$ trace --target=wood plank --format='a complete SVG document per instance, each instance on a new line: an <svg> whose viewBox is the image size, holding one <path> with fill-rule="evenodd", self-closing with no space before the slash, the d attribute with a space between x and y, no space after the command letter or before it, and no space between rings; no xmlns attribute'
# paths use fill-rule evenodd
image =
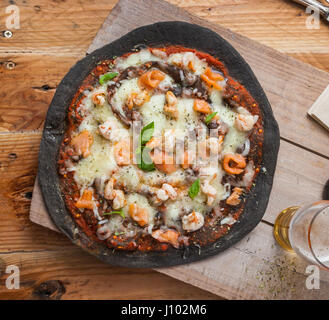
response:
<svg viewBox="0 0 329 320"><path fill-rule="evenodd" d="M200 17L214 24L218 24L231 30L284 53L308 52L323 53L328 53L329 40L328 25L322 20L319 29L306 29L306 20L308 16L305 11L305 7L299 5L289 0L264 0L260 1L232 0L209 0L205 2L201 2L198 0L170 0L169 2L187 10L187 11Z"/></svg>
<svg viewBox="0 0 329 320"><path fill-rule="evenodd" d="M86 49L94 37L98 29L116 2L116 0L103 1L97 0L93 0L82 2L78 0L71 0L71 2L39 0L32 0L27 3L19 3L20 15L20 30L13 30L13 37L9 39L0 37L0 54L14 53L37 54L53 54L61 56L74 56L79 57L85 53ZM5 14L5 9L8 5L8 1L2 1L0 5L0 21L5 22L8 15Z"/></svg>
<svg viewBox="0 0 329 320"><path fill-rule="evenodd" d="M232 30L285 53L309 52L318 53L328 53L329 39L328 26L322 21L319 29L308 30L304 27L307 16L304 8L289 0L264 0L256 2L252 0L210 0L206 1L194 0L169 0L169 2L213 23L221 25ZM52 53L60 55L78 55L83 54L109 12L117 2L117 0L102 1L98 0L91 0L83 3L78 0L72 0L68 3L60 1L31 0L27 3L18 3L21 16L21 30L14 30L14 37L10 39L0 39L0 52ZM9 3L4 1L0 5L0 20L4 23L6 19L5 8Z"/></svg>
<svg viewBox="0 0 329 320"><path fill-rule="evenodd" d="M321 199L324 186L328 179L329 165L329 160L286 142L281 140L276 172L274 179L274 183L269 202L264 218L268 223L274 223L278 213L289 206L310 204Z"/></svg>
<svg viewBox="0 0 329 320"><path fill-rule="evenodd" d="M316 101L308 111L308 114L313 118L326 129L329 130L329 84L325 91L322 92L322 93Z"/></svg>
<svg viewBox="0 0 329 320"><path fill-rule="evenodd" d="M296 59L313 66L324 71L329 72L329 53L318 53L310 52L302 53L304 52L299 52L297 53L288 53L288 55L295 58Z"/></svg>
<svg viewBox="0 0 329 320"><path fill-rule="evenodd" d="M139 300L146 299L221 299L216 296L191 285L184 283L149 269L134 269L110 267L76 247L74 248L64 246L56 251L49 250L0 254L0 299L64 299L109 299L113 300L122 299L135 299ZM3 285L8 275L4 273L5 267L12 264L20 267L20 290L9 290Z"/></svg>
<svg viewBox="0 0 329 320"><path fill-rule="evenodd" d="M49 55L37 55L7 54L0 57L0 68L2 83L0 90L0 131L13 131L42 130L46 114L53 95L58 84L73 64L77 61L77 57L61 57ZM9 70L7 66L8 62L14 63L14 67Z"/></svg>
<svg viewBox="0 0 329 320"><path fill-rule="evenodd" d="M32 132L30 133L0 133L0 140L1 149L0 156L1 169L0 194L0 232L1 236L0 247L0 253L27 250L51 250L60 246L69 243L64 237L54 232L50 232L29 221L29 212L34 182L37 169L39 147L41 136L41 132Z"/></svg>
<svg viewBox="0 0 329 320"><path fill-rule="evenodd" d="M329 73L321 71L287 56L218 25L215 25L191 15L161 0L137 0L132 3L127 0L121 0L112 11L98 32L87 52L90 52L102 46L125 34L128 30L157 21L179 20L195 23L212 29L230 42L240 53L250 65L267 94L280 127L281 137L329 157L328 140L328 132L316 123L307 118L307 111L328 84L329 80Z"/></svg>

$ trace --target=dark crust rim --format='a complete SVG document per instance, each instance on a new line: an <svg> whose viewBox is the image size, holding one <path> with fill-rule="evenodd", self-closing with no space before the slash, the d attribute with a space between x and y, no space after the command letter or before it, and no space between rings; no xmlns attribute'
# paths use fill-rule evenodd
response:
<svg viewBox="0 0 329 320"><path fill-rule="evenodd" d="M197 261L220 253L238 242L254 229L261 220L265 212L272 187L280 141L279 129L268 100L263 90L250 67L237 51L223 38L209 29L184 22L175 21L171 22L161 22L135 29L119 39L95 51L76 63L65 76L58 87L48 110L39 152L39 165L38 172L39 182L46 207L56 226L73 242L105 262L117 266L143 268L168 267ZM123 55L139 45L158 47L169 45L179 45L208 53L223 62L231 76L244 86L258 103L263 116L264 130L263 156L262 165L266 168L266 172L260 172L255 181L255 185L248 194L244 211L241 216L239 222L232 226L231 230L214 243L200 248L192 246L186 249L179 249L169 248L166 252L114 251L102 244L92 240L78 228L73 218L66 208L60 189L57 168L58 153L66 128L66 118L67 110L76 92L84 79L96 65L100 61Z"/></svg>

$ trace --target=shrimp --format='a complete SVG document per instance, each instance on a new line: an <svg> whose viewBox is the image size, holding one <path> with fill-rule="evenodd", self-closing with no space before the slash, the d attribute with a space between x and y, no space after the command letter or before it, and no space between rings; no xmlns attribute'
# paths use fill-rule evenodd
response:
<svg viewBox="0 0 329 320"><path fill-rule="evenodd" d="M151 53L155 56L163 60L165 60L167 57L167 53L164 51L160 49L151 49Z"/></svg>
<svg viewBox="0 0 329 320"><path fill-rule="evenodd" d="M201 75L201 79L206 83L208 87L213 88L220 90L222 90L222 88L217 82L217 81L221 81L225 79L218 73L214 72L209 68L207 68L204 73L204 74Z"/></svg>
<svg viewBox="0 0 329 320"><path fill-rule="evenodd" d="M107 183L104 190L104 198L108 200L113 200L112 207L113 205L113 209L119 209L123 208L126 204L125 196L123 191L119 189L114 189L114 184L116 180L112 177Z"/></svg>
<svg viewBox="0 0 329 320"><path fill-rule="evenodd" d="M111 231L108 225L104 224L98 228L97 231L97 235L100 240L105 240L110 237L112 232Z"/></svg>
<svg viewBox="0 0 329 320"><path fill-rule="evenodd" d="M114 189L115 178L114 180L113 176L107 183L104 190L104 195L105 199L109 200L113 200L115 196Z"/></svg>
<svg viewBox="0 0 329 320"><path fill-rule="evenodd" d="M200 99L196 99L194 100L194 104L193 106L194 110L201 113L208 114L212 112L210 105L204 100Z"/></svg>
<svg viewBox="0 0 329 320"><path fill-rule="evenodd" d="M167 193L170 198L170 199L175 200L177 197L177 193L176 189L169 184L165 183L162 185L162 189Z"/></svg>
<svg viewBox="0 0 329 320"><path fill-rule="evenodd" d="M158 170L168 174L170 174L176 171L177 169L177 167L175 163L174 164L174 159L173 157L166 154L166 153L162 151L160 152L155 152L151 157L153 161L155 166Z"/></svg>
<svg viewBox="0 0 329 320"><path fill-rule="evenodd" d="M166 114L172 117L177 119L179 115L179 112L177 106L177 99L173 92L169 91L166 94L166 104L165 104L163 109Z"/></svg>
<svg viewBox="0 0 329 320"><path fill-rule="evenodd" d="M146 90L143 90L143 91L139 93L133 92L127 99L126 104L129 109L131 109L135 107L139 107L150 100L150 96Z"/></svg>
<svg viewBox="0 0 329 320"><path fill-rule="evenodd" d="M135 221L142 227L148 224L149 220L148 212L145 208L141 208L134 203L131 203L129 206L129 211L128 209L129 214L134 221Z"/></svg>
<svg viewBox="0 0 329 320"><path fill-rule="evenodd" d="M114 191L114 197L112 205L115 210L123 208L126 204L126 201L124 193L122 190L117 189L115 190Z"/></svg>
<svg viewBox="0 0 329 320"><path fill-rule="evenodd" d="M205 180L201 185L201 191L207 195L207 205L212 205L216 197L217 191L214 187L210 185L210 181L209 180Z"/></svg>
<svg viewBox="0 0 329 320"><path fill-rule="evenodd" d="M183 55L182 60L182 62L183 66L188 68L189 69L194 72L196 71L194 65L195 61L195 57L193 53L194 52L187 52Z"/></svg>
<svg viewBox="0 0 329 320"><path fill-rule="evenodd" d="M125 139L118 142L114 145L114 156L116 161L119 166L125 166L130 164L132 156L131 152L131 148L130 141L131 140Z"/></svg>
<svg viewBox="0 0 329 320"><path fill-rule="evenodd" d="M92 134L88 131L84 130L76 136L72 138L71 143L75 151L78 155L82 155L84 159L85 158L89 156L91 154L90 149L93 143L93 138Z"/></svg>
<svg viewBox="0 0 329 320"><path fill-rule="evenodd" d="M195 72L196 71L194 66L195 62L195 57L193 52L185 52L185 53L181 55L179 54L175 55L175 53L171 58L171 63L179 67L180 68L187 68L193 72Z"/></svg>
<svg viewBox="0 0 329 320"><path fill-rule="evenodd" d="M105 139L115 142L122 140L123 137L127 137L128 134L127 134L126 130L120 129L116 121L112 120L107 120L102 124L98 126L98 129L100 133Z"/></svg>
<svg viewBox="0 0 329 320"><path fill-rule="evenodd" d="M201 228L204 224L204 216L200 213L193 210L193 212L187 215L183 216L182 221L182 225L183 229L189 232L192 232L197 230Z"/></svg>
<svg viewBox="0 0 329 320"><path fill-rule="evenodd" d="M93 190L91 189L86 189L85 191L84 189L82 196L76 201L75 205L77 208L84 209L88 209L92 210L94 209Z"/></svg>
<svg viewBox="0 0 329 320"><path fill-rule="evenodd" d="M241 174L246 166L246 161L244 157L242 155L238 154L225 154L224 156L223 163L223 167L226 172L230 174Z"/></svg>
<svg viewBox="0 0 329 320"><path fill-rule="evenodd" d="M139 78L138 83L141 88L144 88L150 90L155 89L165 77L165 74L159 70L155 69L153 70L151 70L145 73Z"/></svg>
<svg viewBox="0 0 329 320"><path fill-rule="evenodd" d="M212 71L209 67L207 68L206 69L204 73L208 78L214 81L220 81L224 80L223 76L220 73Z"/></svg>
<svg viewBox="0 0 329 320"><path fill-rule="evenodd" d="M179 243L178 239L180 234L179 233L178 231L171 229L164 230L160 229L159 229L152 232L152 237L159 241L160 242L170 243L173 247L178 248L179 248Z"/></svg>
<svg viewBox="0 0 329 320"><path fill-rule="evenodd" d="M241 201L240 196L242 194L243 190L242 188L236 187L233 190L232 194L226 199L226 203L230 205L234 206L238 205Z"/></svg>
<svg viewBox="0 0 329 320"><path fill-rule="evenodd" d="M238 115L235 120L235 124L236 128L240 131L250 131L253 127L256 122L257 122L258 118L257 116L257 118L252 115L238 114Z"/></svg>
<svg viewBox="0 0 329 320"><path fill-rule="evenodd" d="M162 188L157 190L156 195L159 200L164 201L168 200L169 198L173 200L175 200L177 197L177 193L176 189L169 184L165 183L162 186Z"/></svg>
<svg viewBox="0 0 329 320"><path fill-rule="evenodd" d="M106 100L106 96L104 92L97 92L92 95L92 102L93 102L95 106L102 106L104 105Z"/></svg>
<svg viewBox="0 0 329 320"><path fill-rule="evenodd" d="M156 196L159 200L164 201L168 200L169 199L169 195L168 194L165 190L161 188L162 189L160 189L156 192Z"/></svg>

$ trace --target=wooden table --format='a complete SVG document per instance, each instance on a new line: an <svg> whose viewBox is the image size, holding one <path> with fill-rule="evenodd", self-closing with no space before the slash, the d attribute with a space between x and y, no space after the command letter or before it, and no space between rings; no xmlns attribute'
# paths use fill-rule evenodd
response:
<svg viewBox="0 0 329 320"><path fill-rule="evenodd" d="M219 297L151 270L137 270L109 267L75 247L63 236L31 223L28 217L31 195L37 167L37 157L42 128L46 112L54 91L60 80L77 59L82 57L103 21L117 1L52 1L16 1L20 9L21 21L21 30L14 30L13 38L0 40L0 70L1 74L0 103L0 168L1 172L0 213L0 298L48 298L47 292L53 292L49 298L70 299L74 298L97 299L151 299L155 298L174 299L218 299ZM303 8L289 1L269 0L258 2L247 0L209 0L206 5L201 0L169 0L173 3L211 22L220 24L242 34L321 69L329 72L329 26L322 23L319 30L306 30L305 25L306 15ZM6 275L3 274L6 265L17 264L21 271L21 290L7 290L4 285ZM319 169L328 158L328 153L317 152L314 174L318 179L320 174ZM4 26L6 5L10 2L0 4L0 24ZM314 153L304 149L305 157L311 157ZM9 68L8 60L16 64L13 69ZM299 146L289 143L286 147L292 149Z"/></svg>

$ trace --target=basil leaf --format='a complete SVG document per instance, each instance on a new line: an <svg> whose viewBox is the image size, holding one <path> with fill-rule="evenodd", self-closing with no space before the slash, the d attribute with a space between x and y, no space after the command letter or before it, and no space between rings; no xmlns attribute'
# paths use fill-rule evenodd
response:
<svg viewBox="0 0 329 320"><path fill-rule="evenodd" d="M210 122L215 116L218 112L214 112L210 114L205 118L205 123L207 124L211 123Z"/></svg>
<svg viewBox="0 0 329 320"><path fill-rule="evenodd" d="M139 168L145 171L151 171L155 170L155 167L153 162L150 156L150 152L151 150L144 145L152 138L154 131L154 122L152 122L142 128L140 136L139 143L139 144L136 150L136 156L137 164Z"/></svg>
<svg viewBox="0 0 329 320"><path fill-rule="evenodd" d="M139 168L145 171L153 171L155 170L155 166L150 156L150 151L152 150L146 147L141 147L141 151L136 154L137 156L137 164Z"/></svg>
<svg viewBox="0 0 329 320"><path fill-rule="evenodd" d="M141 129L140 142L143 147L152 137L154 132L154 121L143 127L142 131Z"/></svg>
<svg viewBox="0 0 329 320"><path fill-rule="evenodd" d="M103 216L106 215L118 214L124 219L125 219L125 215L122 209L120 210L114 210L110 212L104 213L103 212Z"/></svg>
<svg viewBox="0 0 329 320"><path fill-rule="evenodd" d="M198 195L200 188L200 179L197 179L190 187L188 193L188 194L192 200Z"/></svg>
<svg viewBox="0 0 329 320"><path fill-rule="evenodd" d="M116 72L110 72L112 73L107 73L103 75L101 75L99 79L99 83L102 85L106 82L113 79L114 78L119 74Z"/></svg>

